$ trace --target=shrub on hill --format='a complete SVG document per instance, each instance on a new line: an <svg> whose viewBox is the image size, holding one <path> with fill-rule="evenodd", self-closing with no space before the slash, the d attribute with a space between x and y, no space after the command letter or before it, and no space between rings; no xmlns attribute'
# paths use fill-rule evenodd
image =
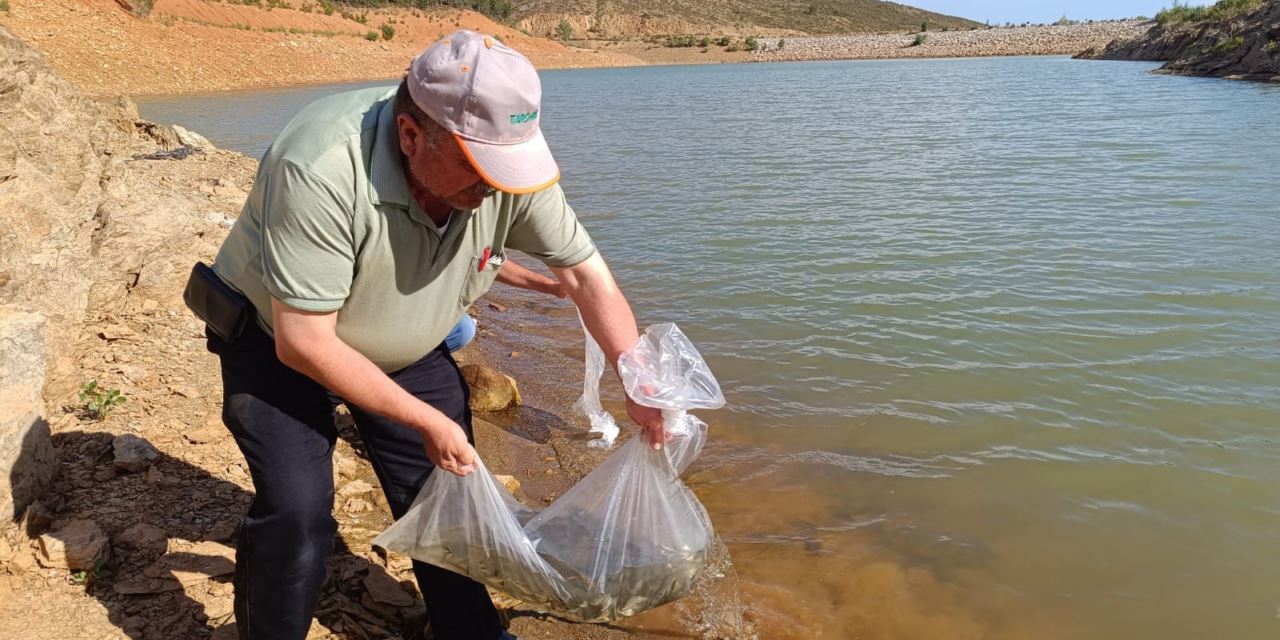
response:
<svg viewBox="0 0 1280 640"><path fill-rule="evenodd" d="M1156 20L1162 25L1209 20L1227 20L1257 8L1262 4L1263 0L1220 0L1211 6L1197 6L1193 7L1176 0L1171 7L1164 9L1157 13Z"/></svg>

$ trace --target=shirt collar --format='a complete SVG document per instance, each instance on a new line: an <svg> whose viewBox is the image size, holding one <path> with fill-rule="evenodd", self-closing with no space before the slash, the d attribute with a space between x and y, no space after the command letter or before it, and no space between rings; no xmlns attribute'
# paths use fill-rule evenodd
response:
<svg viewBox="0 0 1280 640"><path fill-rule="evenodd" d="M374 204L393 204L408 209L410 202L410 194L404 173L394 109L394 97L385 101L378 116L370 163L370 181L371 199Z"/></svg>

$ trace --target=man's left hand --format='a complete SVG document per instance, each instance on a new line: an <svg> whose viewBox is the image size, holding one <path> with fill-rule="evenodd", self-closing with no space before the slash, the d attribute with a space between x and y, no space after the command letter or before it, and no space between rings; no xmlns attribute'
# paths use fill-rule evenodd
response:
<svg viewBox="0 0 1280 640"><path fill-rule="evenodd" d="M655 449L660 449L664 443L671 438L670 434L665 433L661 410L640 405L628 397L626 403L628 415L643 431L642 437Z"/></svg>

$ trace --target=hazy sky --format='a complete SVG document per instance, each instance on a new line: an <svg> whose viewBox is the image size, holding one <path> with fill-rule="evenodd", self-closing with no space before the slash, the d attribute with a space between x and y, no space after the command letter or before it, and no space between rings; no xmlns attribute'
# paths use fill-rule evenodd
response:
<svg viewBox="0 0 1280 640"><path fill-rule="evenodd" d="M1173 0L896 0L901 3L941 13L964 17L980 22L988 20L992 23L1053 22L1065 15L1072 19L1109 19L1143 15L1151 17L1159 10L1171 4ZM1188 4L1212 4L1212 0L1191 0Z"/></svg>

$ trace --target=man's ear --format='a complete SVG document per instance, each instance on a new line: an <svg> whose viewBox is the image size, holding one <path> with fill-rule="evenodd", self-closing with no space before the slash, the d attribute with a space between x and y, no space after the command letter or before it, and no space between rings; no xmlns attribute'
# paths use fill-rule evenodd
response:
<svg viewBox="0 0 1280 640"><path fill-rule="evenodd" d="M410 157L414 157L418 149L424 142L424 131L414 120L410 115L402 113L396 116L396 120L398 131L398 136L401 150L404 155Z"/></svg>

